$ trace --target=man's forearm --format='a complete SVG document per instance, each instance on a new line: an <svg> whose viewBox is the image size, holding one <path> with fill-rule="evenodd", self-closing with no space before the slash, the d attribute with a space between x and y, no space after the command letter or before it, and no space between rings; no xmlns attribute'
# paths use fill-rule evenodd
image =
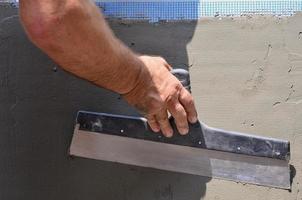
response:
<svg viewBox="0 0 302 200"><path fill-rule="evenodd" d="M107 25L101 13L91 0L20 0L20 13L23 24L28 35L33 42L46 53L64 69L99 86L109 89L121 94L127 102L139 109L146 117L150 126L153 131L157 132L161 130L165 136L170 137L174 134L168 118L168 110L175 119L177 128L181 134L188 134L188 120L194 124L197 120L197 114L192 96L170 72L171 67L162 57L138 56L124 45L116 38Z"/></svg>
<svg viewBox="0 0 302 200"><path fill-rule="evenodd" d="M99 10L92 1L88 0L20 0L20 14L26 31L33 42L45 52L64 69L80 77L90 81L102 87L112 90L121 94L127 93L134 88L140 75L144 69L144 66L138 57L129 49L118 40L111 31Z"/></svg>

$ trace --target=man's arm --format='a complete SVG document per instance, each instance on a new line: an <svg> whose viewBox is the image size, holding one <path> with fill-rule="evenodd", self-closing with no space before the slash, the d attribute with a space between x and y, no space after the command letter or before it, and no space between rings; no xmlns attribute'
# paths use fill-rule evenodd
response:
<svg viewBox="0 0 302 200"><path fill-rule="evenodd" d="M181 84L169 71L171 67L167 63L164 59L159 57L141 56L133 52L114 36L101 13L91 0L20 0L20 16L26 32L33 43L35 44L45 52L64 69L77 76L92 82L97 85L121 94L131 104L138 108L147 118L151 128L156 132L162 130L163 134L168 137L172 136L172 130L168 120L167 110L175 117L177 127L180 133L185 134L188 132L188 120L193 123L197 121L197 115L192 96L183 88Z"/></svg>

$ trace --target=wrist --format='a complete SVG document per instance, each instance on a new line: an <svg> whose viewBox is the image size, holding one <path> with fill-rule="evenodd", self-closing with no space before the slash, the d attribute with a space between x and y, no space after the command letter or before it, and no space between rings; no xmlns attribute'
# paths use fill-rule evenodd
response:
<svg viewBox="0 0 302 200"><path fill-rule="evenodd" d="M110 89L122 95L126 94L133 90L139 85L141 84L141 79L142 81L143 77L147 70L144 64L141 60L139 55L133 52L129 49L126 49L122 54L121 52L120 58L116 59L119 61L117 65L118 65L117 70L114 74L115 78L112 79L112 84Z"/></svg>

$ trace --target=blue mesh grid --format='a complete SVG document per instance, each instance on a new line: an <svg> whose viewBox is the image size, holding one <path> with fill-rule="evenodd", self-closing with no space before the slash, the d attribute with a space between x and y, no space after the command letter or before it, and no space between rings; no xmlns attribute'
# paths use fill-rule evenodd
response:
<svg viewBox="0 0 302 200"><path fill-rule="evenodd" d="M101 7L105 15L109 17L128 19L134 19L138 20L143 19L155 22L161 20L195 20L202 17L225 16L239 16L245 14L261 14L284 15L291 15L298 11L302 11L302 0L228 0L223 0L219 1L215 0L193 0L189 1L187 0L170 0L154 1L150 0L142 1L115 1L113 0L104 2L100 1L96 1L96 4Z"/></svg>
<svg viewBox="0 0 302 200"><path fill-rule="evenodd" d="M162 1L164 2L97 2L97 5L101 7L103 11L106 16L111 17L127 19L147 19L152 21L167 20L195 19L198 19L200 14L200 3L195 1L196 2L168 2Z"/></svg>
<svg viewBox="0 0 302 200"><path fill-rule="evenodd" d="M302 0L95 0L96 4L102 9L104 14L108 17L139 20L148 20L154 22L165 20L169 21L174 20L195 20L202 17L225 16L238 16L246 14L266 14L286 16L291 15L298 11L302 11ZM0 1L8 1L16 5L18 5L19 0L0 0Z"/></svg>

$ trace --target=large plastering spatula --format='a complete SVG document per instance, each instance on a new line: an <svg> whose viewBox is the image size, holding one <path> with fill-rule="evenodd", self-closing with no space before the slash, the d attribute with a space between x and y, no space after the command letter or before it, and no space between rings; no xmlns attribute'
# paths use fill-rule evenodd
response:
<svg viewBox="0 0 302 200"><path fill-rule="evenodd" d="M272 187L290 189L290 170L289 166L290 152L290 145L288 141L228 131L212 128L201 122L190 125L190 130L188 135L182 136L178 133L172 118L170 120L174 130L174 136L171 138L166 138L159 134L152 132L148 126L146 118L80 111L77 116L75 129L70 149L70 155L145 167L217 178ZM190 91L189 72L179 69L172 72L182 83Z"/></svg>

